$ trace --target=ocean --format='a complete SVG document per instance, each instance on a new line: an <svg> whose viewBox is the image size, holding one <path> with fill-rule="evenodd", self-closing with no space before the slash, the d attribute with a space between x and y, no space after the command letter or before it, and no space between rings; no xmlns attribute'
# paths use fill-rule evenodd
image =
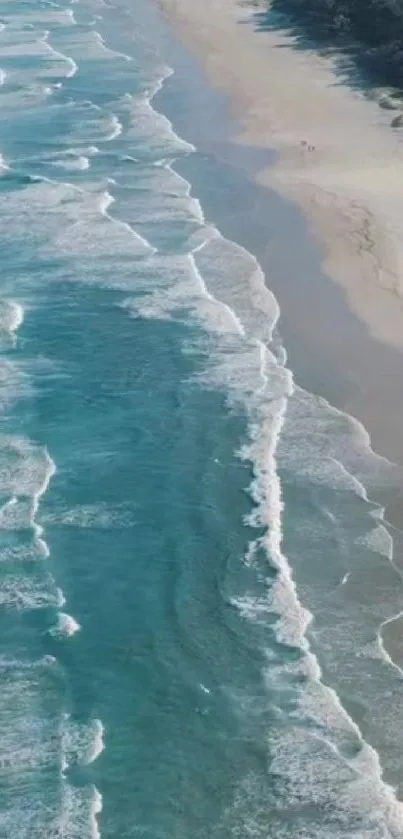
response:
<svg viewBox="0 0 403 839"><path fill-rule="evenodd" d="M0 839L282 839L382 839L403 837L402 783L403 713L400 701L403 662L390 655L402 611L403 583L396 561L400 534L385 523L382 499L402 484L401 470L372 451L367 431L355 420L296 382L281 335L281 312L253 248L229 234L227 206L225 236L219 220L231 191L227 167L208 145L207 103L213 101L197 69L173 40L157 8L145 0L0 0L0 232L1 254L0 333L0 629ZM189 135L184 116L184 83L199 108ZM211 194L208 211L203 207L203 189Z"/></svg>

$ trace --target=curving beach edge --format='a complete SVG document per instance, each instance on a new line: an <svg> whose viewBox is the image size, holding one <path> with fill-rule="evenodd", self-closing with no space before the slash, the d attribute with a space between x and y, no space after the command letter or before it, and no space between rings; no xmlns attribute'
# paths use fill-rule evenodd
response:
<svg viewBox="0 0 403 839"><path fill-rule="evenodd" d="M234 115L242 128L235 141L260 148L265 146L279 153L276 164L258 174L259 181L298 203L309 220L313 233L325 247L323 270L343 287L350 307L376 340L403 349L403 223L401 211L403 196L403 153L402 136L392 124L396 119L396 110L378 106L387 94L383 89L368 98L364 86L350 87L341 75L335 58L318 54L312 49L298 50L295 38L276 21L276 26L260 25L261 15L270 16L267 2L241 3L236 0L207 0L200 4L189 0L158 0L185 42L202 60L212 83L230 97Z"/></svg>

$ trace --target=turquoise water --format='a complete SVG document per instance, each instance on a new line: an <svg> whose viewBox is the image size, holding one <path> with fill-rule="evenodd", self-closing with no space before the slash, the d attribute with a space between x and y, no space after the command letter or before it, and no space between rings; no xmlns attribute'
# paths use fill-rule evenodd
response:
<svg viewBox="0 0 403 839"><path fill-rule="evenodd" d="M219 232L219 217L206 219L196 191L178 169L220 179L219 164L213 169L152 102L170 78L170 117L176 96L180 123L183 57L178 47L175 85L175 48L153 5L144 1L0 2L0 153L0 241L2 260L0 299L1 402L0 473L0 838L32 839L230 838L235 837L403 837L403 814L394 790L400 784L402 747L401 672L389 657L382 638L389 621L401 611L402 587L382 509L372 499L401 480L393 466L372 453L363 427L295 385L277 327L279 309L255 256ZM198 74L185 80L203 100Z"/></svg>

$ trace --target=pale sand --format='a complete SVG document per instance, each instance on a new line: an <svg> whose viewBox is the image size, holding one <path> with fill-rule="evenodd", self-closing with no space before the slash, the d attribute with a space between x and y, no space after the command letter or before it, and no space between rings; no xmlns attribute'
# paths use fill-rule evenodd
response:
<svg viewBox="0 0 403 839"><path fill-rule="evenodd" d="M277 164L260 173L258 180L297 202L310 220L312 230L325 245L326 255L323 269L344 287L350 307L367 326L374 338L403 349L403 135L389 126L396 112L380 108L377 102L341 83L332 60L308 51L294 50L292 38L284 32L257 31L254 14L267 9L267 1L245 5L239 0L160 0L161 5L178 27L186 43L200 55L214 85L228 94L238 121L243 129L236 141L252 146L266 146L279 152ZM308 144L316 148L308 152Z"/></svg>

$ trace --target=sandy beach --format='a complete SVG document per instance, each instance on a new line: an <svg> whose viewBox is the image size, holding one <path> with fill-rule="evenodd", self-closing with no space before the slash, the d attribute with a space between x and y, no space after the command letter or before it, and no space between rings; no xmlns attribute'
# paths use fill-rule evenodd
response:
<svg viewBox="0 0 403 839"><path fill-rule="evenodd" d="M275 192L300 211L312 243L295 241L295 225L288 211L274 225L281 255L273 271L272 243L264 254L265 214L253 212L254 226L259 215L259 258L270 273L269 284L281 304L280 328L298 381L358 418L369 431L374 449L394 461L403 465L401 421L403 410L403 178L403 134L391 126L397 111L379 106L388 94L383 90L372 91L370 98L362 85L353 89L339 75L336 61L309 50L297 49L294 39L284 31L258 27L259 13L268 10L265 2L246 5L234 0L207 0L202 4L181 0L158 0L174 31L200 62L213 87L228 101L234 133L231 139L239 149L255 149L258 167L262 149L275 153L275 162L256 171L256 162L248 169L263 192ZM235 197L237 209L241 241L246 218ZM400 500L395 498L396 518L400 521ZM272 212L270 201L254 197ZM212 124L210 131L215 144L216 126ZM251 233L242 244L250 248ZM267 227L273 228L273 218L268 216ZM195 119L197 104L188 120ZM235 235L231 218L230 235Z"/></svg>
<svg viewBox="0 0 403 839"><path fill-rule="evenodd" d="M403 182L399 175L403 168L403 147L401 135L390 126L397 112L380 108L376 98L370 101L364 94L342 83L333 61L309 51L296 51L293 38L284 31L258 30L257 19L259 11L267 11L267 3L254 3L252 7L233 0L207 0L202 4L181 0L161 0L163 7L179 29L187 44L201 56L212 82L231 97L234 113L243 128L236 141L259 147L266 145L278 152L278 164L259 173L259 180L297 202L311 222L313 231L326 248L324 270L343 286L350 306L377 339L403 349L403 224L401 210L403 203Z"/></svg>

